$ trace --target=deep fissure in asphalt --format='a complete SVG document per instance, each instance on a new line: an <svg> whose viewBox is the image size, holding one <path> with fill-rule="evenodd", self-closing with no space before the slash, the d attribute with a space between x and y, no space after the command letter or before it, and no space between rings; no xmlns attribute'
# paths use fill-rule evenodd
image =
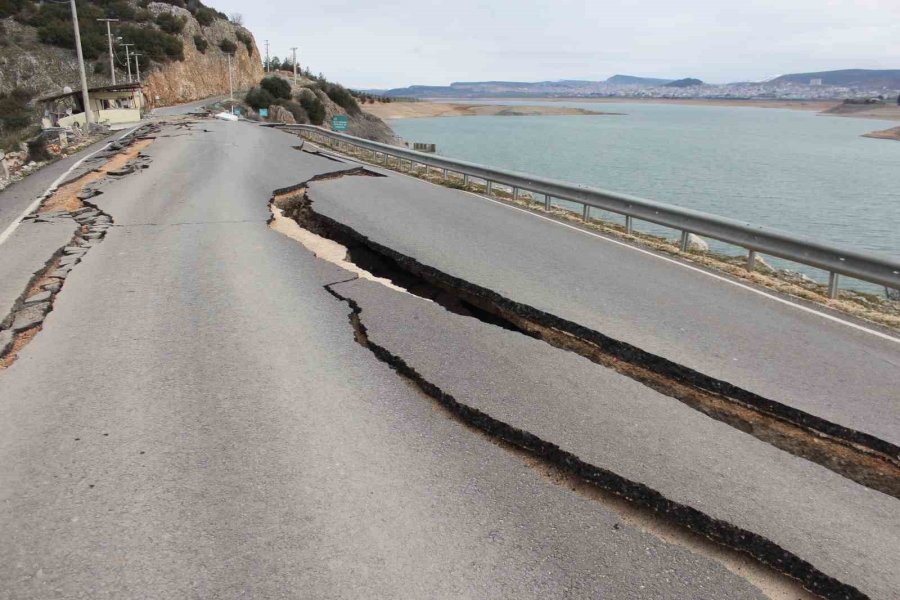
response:
<svg viewBox="0 0 900 600"><path fill-rule="evenodd" d="M112 216L86 200L103 193L87 184L77 195L80 208L70 211L61 211L74 220L77 226L72 238L62 247L55 251L42 268L33 274L22 293L14 304L9 314L0 321L0 330L13 330L12 340L6 347L0 347L0 370L8 367L18 358L18 354L43 327L43 321L51 311L68 275L94 245L102 241L106 234L106 230L114 224ZM155 126L145 126L136 130L126 142L113 142L99 158L108 160L140 139L148 139L147 134L159 128ZM148 158L140 154L121 169L108 171L105 176L123 177L148 166ZM45 197L37 212L26 217L27 221L42 221L40 208L52 200L57 191L86 178L90 170L64 182ZM27 329L14 330L16 317L26 311L33 312L38 319ZM50 293L49 297L39 303L27 301L38 293L37 289ZM68 266L62 268L59 262L68 256L73 257Z"/></svg>
<svg viewBox="0 0 900 600"><path fill-rule="evenodd" d="M757 395L556 316L500 296L494 292L439 271L371 240L349 227L313 210L306 186L311 182L350 176L379 175L361 167L314 178L307 182L276 191L274 195L285 215L313 233L337 242L347 248L348 260L376 276L389 280L412 293L436 302L451 312L476 318L484 322L539 339L557 348L574 352L602 366L610 368L659 392L674 398L707 415L779 448L816 463L872 489L900 498L900 448L878 438L850 429Z"/></svg>
<svg viewBox="0 0 900 600"><path fill-rule="evenodd" d="M423 377L400 357L392 353L386 348L371 341L361 316L363 311L353 299L342 295L333 288L343 281L323 286L330 294L350 307L349 319L355 341L443 407L462 424L476 428L494 439L518 448L550 468L575 477L601 490L612 493L643 509L695 534L699 534L727 548L742 552L777 572L797 580L808 590L824 598L859 599L868 597L857 589L823 573L809 563L764 537L708 515L696 509L670 500L660 493L641 483L630 480L613 472L588 463L548 441L496 419L481 411L460 402L454 397Z"/></svg>

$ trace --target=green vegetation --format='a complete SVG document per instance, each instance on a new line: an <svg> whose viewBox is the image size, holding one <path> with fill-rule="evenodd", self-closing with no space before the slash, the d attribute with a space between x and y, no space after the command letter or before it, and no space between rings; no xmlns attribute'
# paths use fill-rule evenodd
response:
<svg viewBox="0 0 900 600"><path fill-rule="evenodd" d="M238 40L244 44L247 50L248 56L252 55L253 51L253 39L250 33L243 29L236 29L236 36Z"/></svg>
<svg viewBox="0 0 900 600"><path fill-rule="evenodd" d="M32 123L36 115L34 109L28 105L34 94L29 90L22 88L16 88L11 91L0 95L0 149L7 151L17 150L20 143L32 134Z"/></svg>
<svg viewBox="0 0 900 600"><path fill-rule="evenodd" d="M171 34L180 34L183 30L186 23L186 19L182 17L179 17L171 13L160 13L155 20L156 23L162 31Z"/></svg>
<svg viewBox="0 0 900 600"><path fill-rule="evenodd" d="M309 122L307 114L301 103L292 100L280 98L275 100L274 104L281 106L288 110L292 115L297 123L305 123Z"/></svg>
<svg viewBox="0 0 900 600"><path fill-rule="evenodd" d="M202 36L198 35L194 35L193 40L196 48L200 53L204 53L208 47L208 43Z"/></svg>
<svg viewBox="0 0 900 600"><path fill-rule="evenodd" d="M321 125L324 121L326 113L324 105L314 93L301 93L298 99L300 104L306 113L311 123L315 125Z"/></svg>
<svg viewBox="0 0 900 600"><path fill-rule="evenodd" d="M350 91L339 84L328 82L322 82L321 88L331 100L346 110L348 114L356 115L362 111Z"/></svg>
<svg viewBox="0 0 900 600"><path fill-rule="evenodd" d="M253 87L245 94L245 102L252 108L258 112L261 108L267 108L275 102L275 99L268 90L257 87Z"/></svg>
<svg viewBox="0 0 900 600"><path fill-rule="evenodd" d="M267 91L273 98L290 99L291 97L291 86L289 82L277 76L267 76L261 80L260 84L261 88Z"/></svg>
<svg viewBox="0 0 900 600"><path fill-rule="evenodd" d="M183 50L180 36L186 24L186 18L165 12L154 17L147 8L149 0L140 0L136 3L126 0L76 0L84 56L88 60L93 60L107 53L106 25L96 19L105 18L119 19L119 23L113 25L115 33L144 51L157 63L183 59ZM13 17L19 22L36 28L39 42L74 51L74 37L69 3L34 0L0 0L0 18ZM204 5L200 0L162 0L165 4L185 8L192 13L201 25L210 25L214 20L226 18L224 14ZM248 46L252 47L252 38L244 34L251 41Z"/></svg>
<svg viewBox="0 0 900 600"><path fill-rule="evenodd" d="M232 55L236 52L237 48L236 44L232 41L226 38L219 43L220 49L227 54L232 54Z"/></svg>
<svg viewBox="0 0 900 600"><path fill-rule="evenodd" d="M217 12L206 7L199 7L192 13L201 26L210 26L217 17Z"/></svg>
<svg viewBox="0 0 900 600"><path fill-rule="evenodd" d="M132 43L154 62L165 62L173 60L184 61L183 43L181 38L155 29L130 25L124 25L119 28L120 35Z"/></svg>

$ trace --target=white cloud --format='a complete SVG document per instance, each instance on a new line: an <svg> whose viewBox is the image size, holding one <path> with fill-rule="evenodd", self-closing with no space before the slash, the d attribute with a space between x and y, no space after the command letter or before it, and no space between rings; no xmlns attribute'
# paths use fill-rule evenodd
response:
<svg viewBox="0 0 900 600"><path fill-rule="evenodd" d="M468 0L448 2L400 0L389 4L343 0L337 2L272 0L251 5L235 0L210 0L214 7L227 13L241 12L260 45L269 38L272 54L284 57L295 44L301 64L353 87L389 87L416 84L444 85L457 80L487 80L602 79L616 73L666 77L691 76L714 82L765 79L781 73L842 68L900 68L900 3L896 0L748 0L738 3L704 0L609 0L598 2L520 0L487 3Z"/></svg>

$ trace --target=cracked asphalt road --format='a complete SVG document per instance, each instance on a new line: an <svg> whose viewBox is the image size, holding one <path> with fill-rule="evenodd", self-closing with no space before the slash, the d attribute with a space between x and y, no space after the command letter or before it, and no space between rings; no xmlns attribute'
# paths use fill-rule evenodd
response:
<svg viewBox="0 0 900 600"><path fill-rule="evenodd" d="M343 166L290 149L297 138L247 124L207 122L209 132L157 139L146 152L153 159L149 168L101 185L103 194L92 199L116 224L69 275L41 331L0 379L0 598L451 598L526 597L705 598L762 598L762 592L714 561L624 524L616 513L553 482L512 453L444 416L428 399L352 340L347 307L322 289L325 284L350 278L348 273L315 258L295 242L269 229L267 201L273 190Z"/></svg>
<svg viewBox="0 0 900 600"><path fill-rule="evenodd" d="M874 598L889 598L900 586L896 550L900 545L900 502L891 496L866 488L823 467L780 450L613 371L535 339L469 317L452 314L435 303L360 279L330 287L356 304L368 339L401 359L427 381L464 404L516 428L556 444L586 462L648 486L669 498L770 540L829 575L854 586Z"/></svg>
<svg viewBox="0 0 900 600"><path fill-rule="evenodd" d="M900 387L900 345L833 322L688 269L682 268L625 247L469 194L395 174L384 178L353 178L311 183L308 193L316 212L346 225L374 241L436 269L538 309L579 324L757 394L843 426L873 435L895 445L900 444L900 415L897 392Z"/></svg>

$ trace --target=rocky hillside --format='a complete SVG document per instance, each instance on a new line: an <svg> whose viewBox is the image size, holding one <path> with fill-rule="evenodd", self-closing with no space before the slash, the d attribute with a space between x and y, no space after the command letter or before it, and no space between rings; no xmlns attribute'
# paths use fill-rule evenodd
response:
<svg viewBox="0 0 900 600"><path fill-rule="evenodd" d="M259 108L269 108L269 122L292 123L309 123L330 128L333 116L339 115L348 116L348 134L384 143L395 144L402 143L389 126L379 118L362 110L358 103L364 99L354 97L354 93L339 84L328 81L323 76L315 77L307 70L294 82L293 74L285 71L274 70L247 93L244 104L253 111L252 117L257 118Z"/></svg>
<svg viewBox="0 0 900 600"><path fill-rule="evenodd" d="M105 26L96 18L118 18L120 22L114 24L114 35L122 37L122 42L134 43L138 52L143 54L140 60L146 95L151 107L189 101L228 92L227 52L233 55L235 89L246 89L258 81L263 73L261 58L252 34L241 26L231 22L225 15L195 0L172 0L168 2L147 2L143 0L80 0L78 8L89 86L111 84ZM0 0L0 94L24 88L38 96L61 91L64 86L80 87L68 2L64 4L23 0ZM125 81L125 47L117 45L115 49L118 81Z"/></svg>

